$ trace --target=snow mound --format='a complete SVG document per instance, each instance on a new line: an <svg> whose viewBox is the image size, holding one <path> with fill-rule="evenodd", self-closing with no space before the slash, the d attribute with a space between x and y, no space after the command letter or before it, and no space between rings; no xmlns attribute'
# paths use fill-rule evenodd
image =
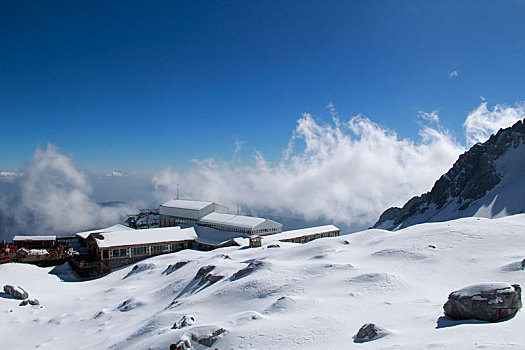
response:
<svg viewBox="0 0 525 350"><path fill-rule="evenodd" d="M126 279L136 274L149 270L153 270L157 265L154 263L142 263L134 266L130 272L125 276L124 275L123 279Z"/></svg>

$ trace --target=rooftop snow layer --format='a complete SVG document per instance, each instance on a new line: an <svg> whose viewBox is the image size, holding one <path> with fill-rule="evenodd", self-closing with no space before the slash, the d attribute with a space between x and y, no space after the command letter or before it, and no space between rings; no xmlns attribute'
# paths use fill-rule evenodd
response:
<svg viewBox="0 0 525 350"><path fill-rule="evenodd" d="M16 235L18 236L14 236L13 241L54 241L56 238L56 236L22 236Z"/></svg>
<svg viewBox="0 0 525 350"><path fill-rule="evenodd" d="M105 228L94 230L87 231L76 233L76 236L78 236L84 239L88 239L87 238L90 234L97 233L112 232L116 231L133 230L132 228L119 224L117 224L112 226Z"/></svg>
<svg viewBox="0 0 525 350"><path fill-rule="evenodd" d="M287 231L284 231L281 233L269 235L262 237L266 240L279 240L297 238L305 236L330 232L336 231L340 231L340 229L333 225L327 225L323 226L311 227L307 228Z"/></svg>
<svg viewBox="0 0 525 350"><path fill-rule="evenodd" d="M161 205L161 206L165 207L169 207L185 209L194 210L200 210L208 206L213 204L213 202L206 201L188 200L183 200L175 199L167 202Z"/></svg>
<svg viewBox="0 0 525 350"><path fill-rule="evenodd" d="M195 231L192 227L183 229L176 227L157 228L138 230L132 230L108 232L102 233L101 235L104 239L95 238L99 248L104 248L122 246L126 246L158 243L179 241L194 240L197 238Z"/></svg>
<svg viewBox="0 0 525 350"><path fill-rule="evenodd" d="M515 291L511 284L507 283L499 282L494 282L492 283L482 283L469 286L456 291L452 294L458 297L471 297L475 295L478 295L484 292L489 292L497 289L499 293L509 293Z"/></svg>
<svg viewBox="0 0 525 350"><path fill-rule="evenodd" d="M196 225L195 229L197 233L197 241L201 243L214 245L217 246L230 240L243 236L243 234L238 232L225 231L203 226Z"/></svg>
<svg viewBox="0 0 525 350"><path fill-rule="evenodd" d="M219 224L240 227L249 228L253 228L266 221L268 219L246 216L227 214L213 212L203 217L200 222L212 224Z"/></svg>

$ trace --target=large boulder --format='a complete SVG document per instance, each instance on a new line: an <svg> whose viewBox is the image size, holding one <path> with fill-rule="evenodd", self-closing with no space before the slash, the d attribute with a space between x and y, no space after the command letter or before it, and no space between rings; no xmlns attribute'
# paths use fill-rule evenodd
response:
<svg viewBox="0 0 525 350"><path fill-rule="evenodd" d="M443 308L446 315L456 320L475 319L486 321L495 322L514 316L522 306L521 297L521 288L519 284L497 283L483 283L481 284L472 285L451 293Z"/></svg>
<svg viewBox="0 0 525 350"><path fill-rule="evenodd" d="M4 285L3 289L5 293L10 295L14 298L18 299L23 300L28 298L28 292L23 289L22 287L18 286L8 285Z"/></svg>

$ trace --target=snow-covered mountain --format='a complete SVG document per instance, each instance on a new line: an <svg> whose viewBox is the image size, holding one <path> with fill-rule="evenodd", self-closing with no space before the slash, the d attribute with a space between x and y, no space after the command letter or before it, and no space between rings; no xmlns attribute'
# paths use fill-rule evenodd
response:
<svg viewBox="0 0 525 350"><path fill-rule="evenodd" d="M181 339L187 339L193 349L209 349L204 343L211 336L217 339L211 349L346 349L350 348L385 349L519 349L525 345L525 317L521 311L512 319L498 323L468 321L458 322L443 318L443 306L450 292L471 284L488 282L525 283L521 262L525 256L525 214L496 219L466 218L448 222L417 225L394 232L375 229L339 237L321 239L305 244L279 243L279 247L266 245L261 248L231 247L205 252L188 250L152 258L114 272L98 280L78 281L66 265L54 268L43 268L21 264L0 264L0 281L4 284L18 285L29 291L29 297L39 299L42 306L19 306L19 301L0 293L0 337L3 349L167 349ZM384 328L389 335L366 344L354 343L353 335L366 322L373 322Z"/></svg>
<svg viewBox="0 0 525 350"><path fill-rule="evenodd" d="M504 129L500 129L496 135L492 135L485 143L479 143L460 156L452 168L435 183L431 191L411 199L401 208L393 207L386 210L373 227L391 230L425 222L444 221L462 217L499 217L523 212L525 208L525 121L519 121L511 127Z"/></svg>

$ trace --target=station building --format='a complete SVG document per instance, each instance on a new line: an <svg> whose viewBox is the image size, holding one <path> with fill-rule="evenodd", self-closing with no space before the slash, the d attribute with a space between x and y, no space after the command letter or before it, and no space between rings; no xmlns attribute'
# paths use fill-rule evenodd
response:
<svg viewBox="0 0 525 350"><path fill-rule="evenodd" d="M165 227L176 226L182 224L194 225L205 216L211 213L228 213L228 208L214 202L204 201L174 199L160 205L159 214L159 227Z"/></svg>
<svg viewBox="0 0 525 350"><path fill-rule="evenodd" d="M167 227L179 225L193 225L198 232L201 226L221 231L227 231L237 234L237 236L264 235L274 234L282 232L282 224L269 219L248 216L228 214L228 208L219 204L212 202L189 200L181 200L177 199L168 201L160 206L159 215L160 227Z"/></svg>

